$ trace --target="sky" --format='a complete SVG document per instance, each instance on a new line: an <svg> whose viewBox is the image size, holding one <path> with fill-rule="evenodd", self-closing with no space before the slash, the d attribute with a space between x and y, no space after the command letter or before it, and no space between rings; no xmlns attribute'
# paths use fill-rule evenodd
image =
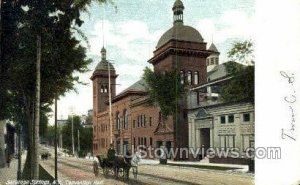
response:
<svg viewBox="0 0 300 185"><path fill-rule="evenodd" d="M87 83L87 85L76 85L77 92L68 92L64 97L60 97L58 104L58 119L66 119L71 112L78 115L87 114L88 109L92 109L92 82L90 78L96 66L100 61L100 51L103 45L107 51L107 58L112 61L118 75L117 81L117 94L140 79L146 66L152 66L147 62L152 56L159 39L165 31L172 27L173 23L173 16L172 7L175 0L137 0L133 1L123 0L114 0L114 5L110 4L92 4L88 11L81 15L84 22L80 29L83 31L88 39L88 43L81 38L82 44L87 47L87 56L94 61L88 67L90 71L83 74L74 74L79 76L81 81ZM231 47L234 41L249 40L254 38L254 26L255 4L253 0L182 0L185 6L184 13L184 24L196 28L200 33L209 46L213 41L220 52L220 63L226 62L227 59L226 54ZM52 117L50 123L54 122Z"/></svg>

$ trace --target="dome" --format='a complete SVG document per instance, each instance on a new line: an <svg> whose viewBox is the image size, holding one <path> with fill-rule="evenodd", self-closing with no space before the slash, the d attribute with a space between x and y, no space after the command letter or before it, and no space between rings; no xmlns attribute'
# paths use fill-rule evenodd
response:
<svg viewBox="0 0 300 185"><path fill-rule="evenodd" d="M184 41L197 42L203 42L203 38L199 32L194 28L189 26L186 26L182 24L174 24L174 26L162 35L157 44L156 48L158 48L162 46L172 39L180 40ZM176 0L175 4L177 2Z"/></svg>
<svg viewBox="0 0 300 185"><path fill-rule="evenodd" d="M181 0L177 0L174 2L173 9L173 10L177 8L182 8L183 10L184 6Z"/></svg>
<svg viewBox="0 0 300 185"><path fill-rule="evenodd" d="M100 61L102 62L99 62L95 69L95 71L98 70L108 70L108 64L110 68L110 70L115 70L113 65L109 62L105 61Z"/></svg>
<svg viewBox="0 0 300 185"><path fill-rule="evenodd" d="M106 60L106 49L103 47L102 46L101 53L101 60L98 64L95 69L95 71L98 70L108 70L108 64L110 69L111 70L115 70L113 65L109 62Z"/></svg>

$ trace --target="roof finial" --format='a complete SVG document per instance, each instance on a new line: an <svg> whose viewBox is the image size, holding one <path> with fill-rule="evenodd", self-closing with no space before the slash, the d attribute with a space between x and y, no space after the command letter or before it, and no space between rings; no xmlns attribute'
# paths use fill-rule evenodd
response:
<svg viewBox="0 0 300 185"><path fill-rule="evenodd" d="M101 50L101 61L105 62L106 60L106 48L105 50L104 45Z"/></svg>
<svg viewBox="0 0 300 185"><path fill-rule="evenodd" d="M103 43L102 44L104 49L104 33L105 35L104 31L105 33L104 26L104 19L105 15L105 11L104 7L105 9L105 5L103 8L103 12L102 23L102 41Z"/></svg>
<svg viewBox="0 0 300 185"><path fill-rule="evenodd" d="M104 38L105 33L103 32L105 32L104 29L104 23L105 9L105 5L103 8L102 26L102 43L103 41L102 46L103 44L101 51L101 61L105 62L106 60L106 50L104 46L104 40L105 36Z"/></svg>
<svg viewBox="0 0 300 185"><path fill-rule="evenodd" d="M173 9L173 14L174 24L180 23L178 24L183 24L183 14L184 6L181 0L176 0L173 6L172 11Z"/></svg>

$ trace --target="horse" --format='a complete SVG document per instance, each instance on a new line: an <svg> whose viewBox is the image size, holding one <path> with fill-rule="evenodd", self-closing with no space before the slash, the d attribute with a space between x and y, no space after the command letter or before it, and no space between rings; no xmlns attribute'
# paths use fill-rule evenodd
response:
<svg viewBox="0 0 300 185"><path fill-rule="evenodd" d="M107 175L109 171L109 169L112 169L114 173L115 177L118 177L120 172L124 173L122 174L123 178L129 179L129 172L131 167L133 167L134 171L134 175L136 179L137 169L137 165L140 159L140 156L134 155L132 156L134 157L128 156L115 156L115 159L112 161L110 161L106 158L101 158L100 156L96 156L99 162L100 166L103 170L104 175ZM98 164L95 160L93 165L94 167L94 172L97 177L98 175Z"/></svg>
<svg viewBox="0 0 300 185"><path fill-rule="evenodd" d="M117 156L115 160L114 161L114 166L115 176L118 177L118 174L121 168L123 171L123 178L129 179L129 174L130 168L133 168L133 172L135 180L137 177L137 168L139 161L140 163L141 157L140 152L137 152L133 155L129 154L131 153L127 153L127 155L123 156Z"/></svg>
<svg viewBox="0 0 300 185"><path fill-rule="evenodd" d="M97 177L98 175L98 162L101 168L103 169L103 174L106 175L108 174L109 170L109 169L113 169L114 165L114 162L112 161L110 161L106 158L101 158L100 156L96 156L97 160L98 158L98 161L97 163L97 161L94 161L93 165L94 169L94 172Z"/></svg>
<svg viewBox="0 0 300 185"><path fill-rule="evenodd" d="M42 154L41 155L41 159L43 160L47 160L49 155L50 154L44 153Z"/></svg>
<svg viewBox="0 0 300 185"><path fill-rule="evenodd" d="M129 179L129 171L131 167L131 158L129 158L121 156L116 156L115 160L114 161L114 171L115 177L118 177L119 176L119 172L123 172L123 178Z"/></svg>

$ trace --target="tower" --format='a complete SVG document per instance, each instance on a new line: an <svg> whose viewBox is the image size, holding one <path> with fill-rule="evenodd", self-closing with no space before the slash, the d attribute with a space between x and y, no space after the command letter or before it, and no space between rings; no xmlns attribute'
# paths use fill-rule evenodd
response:
<svg viewBox="0 0 300 185"><path fill-rule="evenodd" d="M111 95L113 98L116 94L116 79L118 75L117 75L113 65L106 59L106 49L103 47L101 50L101 60L96 67L92 76L91 79L93 82L93 105L94 115L95 115L102 112L106 110L108 106L109 96L109 89L108 91L109 85L109 71L107 70L110 70L111 90Z"/></svg>
<svg viewBox="0 0 300 185"><path fill-rule="evenodd" d="M191 88L207 82L206 58L213 53L205 48L207 44L199 32L194 28L190 26L184 25L184 3L180 0L176 0L173 5L172 9L173 13L173 26L162 35L158 42L152 58L148 62L154 66L154 71L160 72L176 70L176 71L180 72L182 83L187 83ZM180 113L177 117L176 123L168 126L173 127L174 136L166 136L174 139L171 144L173 148L181 148L188 147L188 129L187 106L187 102L186 98L183 98L178 107ZM159 133L164 133L164 131L155 133L159 136Z"/></svg>
<svg viewBox="0 0 300 185"><path fill-rule="evenodd" d="M176 0L174 4L172 9L173 11L173 15L174 25L177 24L183 24L183 14L184 6L181 0Z"/></svg>
<svg viewBox="0 0 300 185"><path fill-rule="evenodd" d="M173 5L172 9L173 13L173 26L162 35L157 44L156 49L154 52L154 56L148 61L153 65L155 71L168 71L176 69L181 73L182 77L182 81L192 86L196 86L200 84L205 83L207 79L206 59L212 52L206 49L206 43L200 33L194 28L190 26L184 25L183 15L184 11L184 5L181 0L176 0Z"/></svg>
<svg viewBox="0 0 300 185"><path fill-rule="evenodd" d="M219 65L219 56L220 54L216 47L214 43L212 43L209 48L208 50L212 51L212 53L207 59L207 72L210 72L215 66Z"/></svg>

